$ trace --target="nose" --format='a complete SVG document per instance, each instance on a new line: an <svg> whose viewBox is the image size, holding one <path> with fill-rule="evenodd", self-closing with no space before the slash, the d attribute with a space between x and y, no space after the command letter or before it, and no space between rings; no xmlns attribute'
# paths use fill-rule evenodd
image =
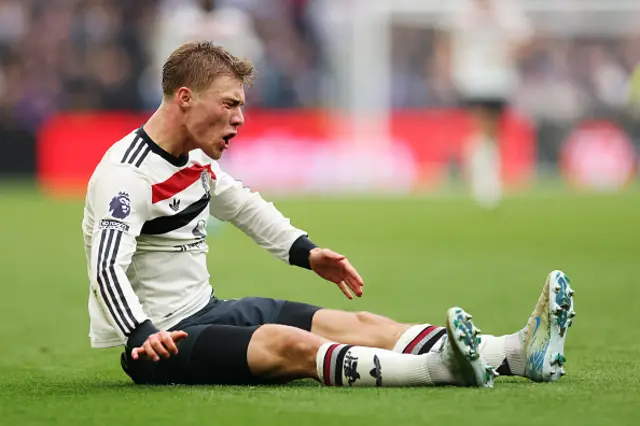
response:
<svg viewBox="0 0 640 426"><path fill-rule="evenodd" d="M234 113L231 118L231 124L234 126L240 126L244 124L244 116L242 111L239 107Z"/></svg>

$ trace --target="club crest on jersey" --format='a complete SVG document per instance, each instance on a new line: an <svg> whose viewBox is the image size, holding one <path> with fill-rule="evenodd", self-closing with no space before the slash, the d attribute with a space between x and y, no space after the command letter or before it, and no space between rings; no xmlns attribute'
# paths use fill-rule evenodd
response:
<svg viewBox="0 0 640 426"><path fill-rule="evenodd" d="M124 219L131 213L131 207L129 195L125 192L119 192L117 196L113 197L109 205L109 211L113 218Z"/></svg>
<svg viewBox="0 0 640 426"><path fill-rule="evenodd" d="M201 219L202 220L199 220L196 226L192 231L192 233L195 237L200 238L205 238L207 235L206 227L207 223L205 220Z"/></svg>
<svg viewBox="0 0 640 426"><path fill-rule="evenodd" d="M201 182L206 193L210 191L210 178L209 173L207 169L206 169L202 171L201 176Z"/></svg>

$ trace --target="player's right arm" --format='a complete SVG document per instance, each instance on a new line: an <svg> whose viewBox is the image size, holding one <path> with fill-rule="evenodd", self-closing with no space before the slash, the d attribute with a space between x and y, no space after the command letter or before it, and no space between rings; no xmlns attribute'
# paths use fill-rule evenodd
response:
<svg viewBox="0 0 640 426"><path fill-rule="evenodd" d="M92 289L107 319L125 340L135 360L139 354L144 358L157 360L159 356L166 357L171 353L178 353L174 341L180 339L183 335L158 330L143 310L142 306L126 274L137 246L137 238L140 234L143 225L150 217L151 186L147 179L135 169L127 166L102 169L90 182L88 194L88 208L92 211L94 219L90 268Z"/></svg>

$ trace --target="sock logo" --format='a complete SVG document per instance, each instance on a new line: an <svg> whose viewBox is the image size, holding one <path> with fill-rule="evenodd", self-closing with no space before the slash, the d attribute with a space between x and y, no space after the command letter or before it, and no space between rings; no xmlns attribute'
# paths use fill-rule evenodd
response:
<svg viewBox="0 0 640 426"><path fill-rule="evenodd" d="M344 362L344 374L348 381L349 386L352 386L357 380L361 378L359 373L357 371L358 362L358 358L351 355L350 351L345 355Z"/></svg>
<svg viewBox="0 0 640 426"><path fill-rule="evenodd" d="M373 363L374 363L374 367L369 373L372 377L376 379L376 387L381 387L382 385L382 377L381 364L379 359L376 354L375 356L374 354Z"/></svg>

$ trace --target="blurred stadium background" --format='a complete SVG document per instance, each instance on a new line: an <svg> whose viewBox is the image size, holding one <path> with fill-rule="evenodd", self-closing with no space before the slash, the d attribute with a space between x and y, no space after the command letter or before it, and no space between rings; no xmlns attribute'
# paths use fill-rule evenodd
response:
<svg viewBox="0 0 640 426"><path fill-rule="evenodd" d="M471 119L460 107L442 35L448 31L443 24L458 2L421 0L0 0L0 286L0 341L4 343L0 360L0 424L110 424L126 418L129 425L165 421L201 425L211 417L230 424L389 424L460 420L460 406L479 415L476 424L534 424L552 419L560 424L636 424L640 381L635 313L640 296L637 170L640 135L640 5L637 0L508 0L532 22L533 38L517 62L518 80L500 137L502 171L508 191L504 204L493 213L478 209L468 195L461 166L464 142L471 130ZM87 281L80 228L84 188L94 166L108 146L141 123L160 102L159 66L173 48L190 39L210 39L256 62L259 73L254 87L247 92L246 122L222 162L234 176L278 201L278 206L317 241L348 255L367 281L364 299L350 302L306 272L281 266L237 232L213 225L210 262L213 283L222 298L254 295L289 298L338 308L372 310L408 322L436 321L455 303L473 312L482 328L500 334L523 326L549 270L566 270L576 287L578 320L568 341L569 374L558 385L535 387L509 378L490 393L454 390L327 392L304 386L271 390L134 389L118 367L118 351L91 351L88 344Z"/></svg>
<svg viewBox="0 0 640 426"><path fill-rule="evenodd" d="M248 125L227 158L227 168L261 190L312 193L328 189L361 192L428 192L456 179L457 161L467 124L459 109L451 72L439 40L443 18L454 9L456 2L397 0L140 0L135 2L111 0L1 0L0 5L0 139L6 154L0 160L0 175L34 178L48 189L61 189L61 180L80 187L105 146L124 130L137 125L160 101L159 68L169 52L183 41L201 38L214 40L238 55L253 58L259 69L257 83L248 93ZM525 190L546 177L560 177L585 186L619 189L633 180L640 129L632 79L640 58L639 3L625 0L515 0L532 22L535 36L518 61L519 84L513 94L511 113L502 139L505 172L509 186ZM73 150L75 165L64 162L66 139Z"/></svg>

